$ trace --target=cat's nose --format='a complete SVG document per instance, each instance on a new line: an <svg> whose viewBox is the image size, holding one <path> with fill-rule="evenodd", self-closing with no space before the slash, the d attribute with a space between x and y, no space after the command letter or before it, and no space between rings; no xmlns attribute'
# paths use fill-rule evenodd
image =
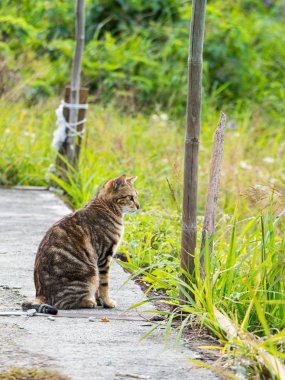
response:
<svg viewBox="0 0 285 380"><path fill-rule="evenodd" d="M136 204L137 210L141 209L140 208L140 206L137 202Z"/></svg>

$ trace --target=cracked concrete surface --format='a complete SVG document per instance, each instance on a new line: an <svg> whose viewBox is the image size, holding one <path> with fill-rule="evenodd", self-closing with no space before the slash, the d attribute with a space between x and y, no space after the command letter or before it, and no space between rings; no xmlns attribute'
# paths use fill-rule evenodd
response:
<svg viewBox="0 0 285 380"><path fill-rule="evenodd" d="M142 321L112 320L107 323L97 321L89 323L88 318L66 318L61 311L62 318L56 318L53 322L46 317L32 317L22 316L0 317L0 372L10 367L43 367L60 371L75 380L122 380L127 378L121 373L131 373L148 376L153 380L170 379L217 379L216 375L207 370L193 367L187 358L195 358L195 353L183 347L175 348L175 336L169 339L167 346L164 345L163 330L158 330L145 340L140 341L141 337L148 332L151 326ZM48 227L71 210L52 193L47 191L33 190L0 189L0 310L6 311L19 309L23 298L34 298L33 274L34 257L39 243ZM111 270L111 294L118 302L118 307L113 310L99 309L83 311L89 315L97 317L122 315L132 305L143 299L142 291L134 282L129 281L122 287L129 277L115 261ZM139 308L139 312L151 308L147 305ZM138 311L131 311L128 315L138 316Z"/></svg>

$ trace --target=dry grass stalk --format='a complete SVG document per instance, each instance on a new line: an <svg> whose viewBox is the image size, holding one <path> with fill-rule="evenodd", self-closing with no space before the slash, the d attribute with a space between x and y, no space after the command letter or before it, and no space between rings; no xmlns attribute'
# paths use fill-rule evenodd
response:
<svg viewBox="0 0 285 380"><path fill-rule="evenodd" d="M258 338L254 335L244 331L239 331L236 327L232 320L226 316L214 307L213 309L214 313L216 319L220 329L225 332L226 335L229 342L235 342L238 346L242 346L246 347L248 352L254 353L258 361L262 367L268 368L273 371L277 378L281 380L285 380L285 367L278 359L268 352L263 348L258 345Z"/></svg>
<svg viewBox="0 0 285 380"><path fill-rule="evenodd" d="M219 191L222 162L224 143L224 132L226 121L226 115L223 113L221 113L219 123L217 128L215 132L212 155L208 189L205 213L204 223L202 233L201 251L200 268L202 277L205 277L204 260L204 252L206 241L207 236L209 240L210 256L212 253L213 243L212 239L214 234L215 228L215 215Z"/></svg>

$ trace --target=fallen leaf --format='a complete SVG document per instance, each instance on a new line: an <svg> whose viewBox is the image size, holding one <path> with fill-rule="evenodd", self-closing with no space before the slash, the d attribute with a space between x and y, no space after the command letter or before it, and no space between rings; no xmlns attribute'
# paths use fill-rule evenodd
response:
<svg viewBox="0 0 285 380"><path fill-rule="evenodd" d="M110 322L109 318L105 317L102 317L102 319L101 317L99 321L102 322Z"/></svg>

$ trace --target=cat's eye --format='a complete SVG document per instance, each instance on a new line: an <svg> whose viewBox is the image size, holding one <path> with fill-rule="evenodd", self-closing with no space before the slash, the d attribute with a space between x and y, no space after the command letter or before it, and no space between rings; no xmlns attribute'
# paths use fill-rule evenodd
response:
<svg viewBox="0 0 285 380"><path fill-rule="evenodd" d="M134 197L130 195L129 198L133 203L134 201Z"/></svg>

